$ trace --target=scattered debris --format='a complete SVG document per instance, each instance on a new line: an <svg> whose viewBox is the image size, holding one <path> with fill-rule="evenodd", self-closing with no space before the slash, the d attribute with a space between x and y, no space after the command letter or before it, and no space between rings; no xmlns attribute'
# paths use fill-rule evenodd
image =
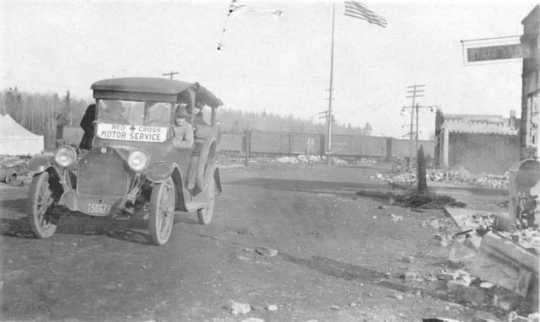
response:
<svg viewBox="0 0 540 322"><path fill-rule="evenodd" d="M392 214L390 214L391 220L394 222L398 222L403 220L403 216Z"/></svg>
<svg viewBox="0 0 540 322"><path fill-rule="evenodd" d="M452 272L448 272L444 271L436 275L439 280L448 281L453 280L454 278L454 274Z"/></svg>
<svg viewBox="0 0 540 322"><path fill-rule="evenodd" d="M500 234L518 244L524 248L533 252L533 253L540 254L540 232L537 227L537 229L531 228L526 228L528 229L518 230L512 233L506 232L500 232Z"/></svg>
<svg viewBox="0 0 540 322"><path fill-rule="evenodd" d="M308 163L321 162L322 160L323 159L319 156L313 155L300 155L296 157L294 156L285 156L275 159L275 161L284 164L291 164ZM344 161L346 165L347 163L346 161L339 159L335 159L333 160L334 164L339 165L343 164Z"/></svg>
<svg viewBox="0 0 540 322"><path fill-rule="evenodd" d="M471 283L473 279L469 272L461 269L457 270L452 273L452 280L448 281L447 285L450 284L459 284L465 286L469 286Z"/></svg>
<svg viewBox="0 0 540 322"><path fill-rule="evenodd" d="M269 257L277 256L278 252L276 249L273 249L265 247L256 247L255 250L256 253L262 256Z"/></svg>
<svg viewBox="0 0 540 322"><path fill-rule="evenodd" d="M231 312L233 315L246 314L250 312L251 311L251 307L250 304L231 301L229 308Z"/></svg>
<svg viewBox="0 0 540 322"><path fill-rule="evenodd" d="M295 157L284 156L277 159L276 160L277 162L287 164L298 164L300 161Z"/></svg>
<svg viewBox="0 0 540 322"><path fill-rule="evenodd" d="M465 170L455 171L456 170L427 169L426 177L428 184L433 183L456 185L463 185L484 187L494 189L508 190L509 175L508 172L502 175L486 174L474 175ZM390 184L405 185L411 186L416 184L417 181L416 170L412 169L408 172L400 172L396 174L386 175L379 173L376 175L376 179L386 182Z"/></svg>

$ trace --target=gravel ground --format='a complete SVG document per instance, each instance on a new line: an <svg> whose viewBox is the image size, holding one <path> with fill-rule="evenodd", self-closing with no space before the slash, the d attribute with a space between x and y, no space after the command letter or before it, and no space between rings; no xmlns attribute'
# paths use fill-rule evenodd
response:
<svg viewBox="0 0 540 322"><path fill-rule="evenodd" d="M433 276L448 268L448 250L432 237L440 231L425 223L436 219L450 231L455 228L441 210L432 209L415 211L357 195L356 191L365 189L384 190L387 186L369 178L384 170L375 166L329 168L322 166L255 164L248 168L231 166L223 170L224 191L217 201L214 222L208 226L197 225L194 214L184 214L177 217L172 239L163 248L149 245L144 222L116 223L74 215L62 217L59 232L49 239L37 240L30 237L24 213L27 187L0 186L1 241L1 320L56 321L241 321L250 317L271 321L418 321L422 318L438 316L468 321L479 311L499 312L482 301L462 302L451 297L444 283ZM230 310L232 302L250 304L251 312L235 315ZM413 271L419 278L403 281L402 274ZM489 202L501 202L505 196L490 196Z"/></svg>

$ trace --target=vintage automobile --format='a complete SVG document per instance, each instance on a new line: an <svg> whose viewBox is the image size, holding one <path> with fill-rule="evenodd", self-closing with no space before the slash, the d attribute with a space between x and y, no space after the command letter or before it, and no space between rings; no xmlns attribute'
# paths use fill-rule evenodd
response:
<svg viewBox="0 0 540 322"><path fill-rule="evenodd" d="M52 211L57 205L92 216L105 216L114 219L128 219L140 214L146 220L153 244L163 245L170 239L176 212L196 212L200 224L209 224L213 216L215 198L221 191L220 175L216 163L216 149L220 137L216 119L216 109L223 103L209 91L199 84L159 78L117 78L98 81L91 86L96 107L95 132L90 150L78 150L69 146L62 146L51 156L36 157L29 163L34 176L29 192L29 214L32 230L37 238L47 238L55 233L59 219L58 211ZM180 107L186 112L188 122L192 124L194 135L193 145L187 147L178 147L173 144L175 113Z"/></svg>

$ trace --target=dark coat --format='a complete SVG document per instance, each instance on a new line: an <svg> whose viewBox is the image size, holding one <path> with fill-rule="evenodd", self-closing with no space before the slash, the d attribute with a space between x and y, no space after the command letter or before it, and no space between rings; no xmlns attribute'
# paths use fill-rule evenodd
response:
<svg viewBox="0 0 540 322"><path fill-rule="evenodd" d="M90 104L87 108L81 121L80 125L84 132L84 134L79 147L81 149L85 149L90 150L92 146L92 142L94 135L94 122L96 118L96 104Z"/></svg>

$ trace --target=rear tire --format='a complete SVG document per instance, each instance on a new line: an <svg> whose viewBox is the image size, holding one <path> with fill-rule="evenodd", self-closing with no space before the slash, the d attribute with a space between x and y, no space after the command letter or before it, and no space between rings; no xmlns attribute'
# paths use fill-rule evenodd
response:
<svg viewBox="0 0 540 322"><path fill-rule="evenodd" d="M43 172L33 177L28 196L29 201L28 205L29 209L30 223L33 232L36 238L47 238L52 236L55 232L57 228L56 220L51 216L51 209L54 203L53 192L50 188L49 183L49 172Z"/></svg>
<svg viewBox="0 0 540 322"><path fill-rule="evenodd" d="M216 187L216 183L213 175L209 175L207 186L206 195L207 202L205 208L199 209L197 211L198 220L199 224L204 225L210 224L212 220L214 212L215 205Z"/></svg>
<svg viewBox="0 0 540 322"><path fill-rule="evenodd" d="M148 227L151 237L152 243L159 246L167 243L171 236L174 223L175 189L172 180L170 179L153 187L151 195L150 203Z"/></svg>

